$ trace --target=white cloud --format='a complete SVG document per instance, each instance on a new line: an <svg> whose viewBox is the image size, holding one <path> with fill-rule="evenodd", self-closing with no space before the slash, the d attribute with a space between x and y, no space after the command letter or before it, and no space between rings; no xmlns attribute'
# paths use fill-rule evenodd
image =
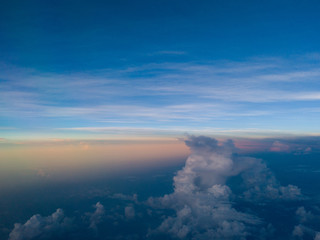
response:
<svg viewBox="0 0 320 240"><path fill-rule="evenodd" d="M151 198L147 201L151 206L171 209L175 210L175 216L167 216L158 228L150 234L167 232L179 238L184 238L188 237L196 239L235 239L245 237L249 234L249 228L262 223L258 218L250 214L236 210L233 206L231 199L241 198L246 201L283 200L296 199L301 196L300 190L296 186L290 185L286 187L280 185L271 172L261 160L253 158L237 156L235 147L232 141L228 141L220 144L217 140L203 136L197 137L191 136L185 143L190 147L191 153L186 162L184 167L174 176L174 192L159 198ZM227 186L227 180L235 176L241 176L245 188L242 195L237 196L232 194L232 186Z"/></svg>
<svg viewBox="0 0 320 240"><path fill-rule="evenodd" d="M241 117L246 118L256 116L286 114L292 116L299 110L291 104L297 101L303 101L299 111L312 112L317 108L308 101L320 101L320 95L318 81L320 75L319 68L307 62L300 64L298 69L292 67L291 62L297 59L252 59L244 62L219 62L202 64L188 63L173 63L151 64L120 70L105 69L89 72L84 72L65 74L40 72L36 70L0 65L0 78L5 80L5 84L0 86L0 103L2 107L0 113L4 116L22 116L30 118L44 117L49 118L80 118L87 121L104 121L115 122L124 121L128 123L158 121L180 121L193 121L209 123L213 120L220 119ZM290 107L279 107L278 102L281 102ZM134 104L130 104L133 98L137 99ZM178 52L164 51L163 53L180 53ZM295 82L290 86L286 82ZM254 103L261 103L258 107ZM215 105L212 104L214 98ZM66 105L69 102L73 104Z"/></svg>

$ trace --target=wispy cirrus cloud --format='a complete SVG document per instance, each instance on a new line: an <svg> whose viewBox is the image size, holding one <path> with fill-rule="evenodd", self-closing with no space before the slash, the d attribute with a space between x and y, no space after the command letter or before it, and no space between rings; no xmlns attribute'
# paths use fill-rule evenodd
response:
<svg viewBox="0 0 320 240"><path fill-rule="evenodd" d="M213 126L235 128L228 123L245 122L245 128L251 125L255 127L255 119L260 118L262 126L267 120L267 115L272 127L279 116L284 119L293 119L296 111L304 112L305 116L312 114L317 114L315 103L320 100L319 67L320 63L306 59L257 58L239 62L225 61L206 63L154 63L120 69L104 69L73 73L65 73L43 72L33 69L20 68L2 64L0 74L1 83L0 90L1 116L7 118L15 118L19 116L27 118L47 118L54 119L56 125L60 125L67 118L78 125L98 123L128 124L133 125L137 123L158 124L171 124L177 126L182 123L187 126L199 123L206 127Z"/></svg>

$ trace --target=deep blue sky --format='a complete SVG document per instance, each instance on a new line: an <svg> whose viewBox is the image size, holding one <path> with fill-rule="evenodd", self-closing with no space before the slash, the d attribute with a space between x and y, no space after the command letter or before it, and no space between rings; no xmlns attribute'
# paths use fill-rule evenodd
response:
<svg viewBox="0 0 320 240"><path fill-rule="evenodd" d="M289 56L293 54L301 54L319 51L320 36L319 31L320 23L319 19L320 3L316 1L121 1L2 1L0 13L1 45L1 61L16 65L35 68L48 71L73 71L88 70L112 67L118 68L123 66L166 61L207 61L221 59L242 60L247 57L264 56ZM185 52L187 56L155 56L155 53L164 51Z"/></svg>
<svg viewBox="0 0 320 240"><path fill-rule="evenodd" d="M22 131L41 127L52 133L54 128L105 127L117 127L167 129L181 127L183 132L196 130L200 127L234 130L253 128L285 131L318 132L317 121L319 115L318 102L320 98L319 88L320 16L320 1L126 1L2 1L0 11L0 94L0 102L3 107L0 113L0 128L19 128L22 135ZM19 134L5 130L2 135L7 137Z"/></svg>

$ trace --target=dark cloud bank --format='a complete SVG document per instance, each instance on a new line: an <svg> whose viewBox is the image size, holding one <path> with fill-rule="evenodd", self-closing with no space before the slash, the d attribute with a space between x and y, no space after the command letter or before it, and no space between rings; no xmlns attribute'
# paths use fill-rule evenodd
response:
<svg viewBox="0 0 320 240"><path fill-rule="evenodd" d="M38 214L34 215L24 224L16 223L9 236L9 240L38 239L83 239L87 238L96 239L311 239L320 240L320 210L315 203L310 204L310 199L303 195L301 189L293 184L282 185L263 160L256 158L240 155L231 140L221 143L212 138L202 136L198 137L191 136L186 141L186 145L191 149L191 154L187 159L183 168L176 173L173 179L173 192L160 197L149 197L148 199L139 201L137 195L111 194L107 197L116 203L109 206L107 201L98 202L92 207L91 212L84 212L72 217L65 215L62 209L58 209L50 215L45 217Z"/></svg>

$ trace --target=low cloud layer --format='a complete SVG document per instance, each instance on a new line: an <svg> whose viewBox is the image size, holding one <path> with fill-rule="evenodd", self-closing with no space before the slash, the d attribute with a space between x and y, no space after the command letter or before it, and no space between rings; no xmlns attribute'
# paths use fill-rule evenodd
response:
<svg viewBox="0 0 320 240"><path fill-rule="evenodd" d="M118 193L105 189L106 185L102 183L103 191L89 191L81 188L81 195L72 198L72 201L88 197L73 213L69 213L72 217L66 217L63 211L59 209L51 215L44 217L38 214L33 216L23 224L16 222L8 240L36 239L113 239L200 239L305 239L320 240L320 210L313 204L309 204L309 195L302 195L300 187L309 187L305 184L297 186L293 184L291 180L285 181L279 170L266 158L266 162L258 158L245 156L243 152L237 148L231 140L220 142L212 138L201 136L197 137L191 136L185 142L190 150L190 154L182 168L156 180L152 174L146 178L136 176L134 182L126 182L129 191L125 191ZM291 153L284 156L282 152L280 156L301 157ZM284 161L280 167L288 167L288 163ZM145 184L147 179L152 179L153 183ZM161 189L161 184L167 184L166 188ZM96 204L92 205L92 198L96 199ZM287 178L290 171L285 172ZM169 191L171 182L173 189ZM101 187L94 185L97 190ZM274 158L275 152L270 156ZM87 206L91 209L88 213ZM277 179L275 172L281 181ZM135 189L143 189L136 192ZM263 152L262 157L267 155ZM298 180L293 183L298 184Z"/></svg>

